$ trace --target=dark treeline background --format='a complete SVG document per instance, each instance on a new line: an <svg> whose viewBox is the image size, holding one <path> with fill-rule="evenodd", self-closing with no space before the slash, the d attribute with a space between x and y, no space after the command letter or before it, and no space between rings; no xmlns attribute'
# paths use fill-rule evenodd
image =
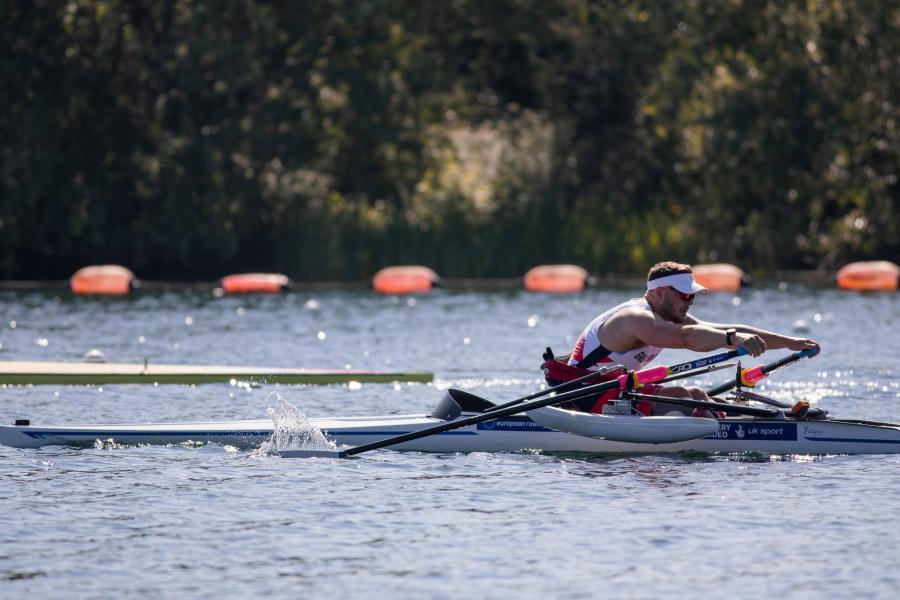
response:
<svg viewBox="0 0 900 600"><path fill-rule="evenodd" d="M446 276L514 276L539 263L574 262L595 273L642 273L656 259L733 262L748 270L833 268L848 260L900 257L900 6L896 0L766 2L521 0L367 1L9 0L0 6L0 278L64 278L83 265L117 261L147 279L207 278L247 270L280 271L298 280L358 279L390 264L424 263Z"/></svg>

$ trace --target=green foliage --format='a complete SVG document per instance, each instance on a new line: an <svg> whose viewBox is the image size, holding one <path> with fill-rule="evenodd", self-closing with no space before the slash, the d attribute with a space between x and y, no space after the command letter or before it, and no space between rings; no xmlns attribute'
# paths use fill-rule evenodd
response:
<svg viewBox="0 0 900 600"><path fill-rule="evenodd" d="M0 277L61 279L87 263L119 262L145 278L209 278L244 270L281 271L298 280L359 279L389 264L424 263L446 276L516 276L537 263L576 262L596 273L639 273L661 258L698 262L728 260L755 272L781 268L831 268L852 259L900 257L900 61L900 6L897 1L709 2L454 0L420 3L383 0L321 0L306 2L147 0L13 0L0 10Z"/></svg>

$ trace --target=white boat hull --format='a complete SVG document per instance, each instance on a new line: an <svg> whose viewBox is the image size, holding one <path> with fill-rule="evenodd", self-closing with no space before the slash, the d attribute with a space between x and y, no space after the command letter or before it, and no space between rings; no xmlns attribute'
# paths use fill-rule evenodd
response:
<svg viewBox="0 0 900 600"><path fill-rule="evenodd" d="M684 441L664 443L640 443L591 438L545 428L522 414L485 422L392 446L393 449L432 452L485 452L539 450L548 452L611 453L658 453L691 451L717 453L822 454L869 454L900 453L900 425L835 420L810 421L731 418L718 420L718 429L706 437ZM128 445L207 442L246 448L255 447L267 440L273 431L273 424L268 419L217 423L185 423L128 425L22 426L0 426L0 444L21 448L61 445L92 446L98 440ZM339 445L354 446L421 429L445 422L425 415L311 419L311 423Z"/></svg>

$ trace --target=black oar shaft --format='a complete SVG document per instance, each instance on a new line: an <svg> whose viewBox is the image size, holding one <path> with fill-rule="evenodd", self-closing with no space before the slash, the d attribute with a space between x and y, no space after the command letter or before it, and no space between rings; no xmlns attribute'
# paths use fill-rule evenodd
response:
<svg viewBox="0 0 900 600"><path fill-rule="evenodd" d="M713 364L705 367L694 369L689 372L685 372L684 374L679 374L671 375L654 383L659 384L664 383L678 379L682 379L688 376L692 376L715 371L727 368L734 367L736 363L726 363L724 364Z"/></svg>
<svg viewBox="0 0 900 600"><path fill-rule="evenodd" d="M793 408L790 404L771 398L750 392L744 391L740 394L740 398L747 400L755 401L779 408L786 409Z"/></svg>
<svg viewBox="0 0 900 600"><path fill-rule="evenodd" d="M736 386L736 382L732 381L731 382L727 382L713 388L707 390L707 394L710 396L716 396L725 392L729 391Z"/></svg>
<svg viewBox="0 0 900 600"><path fill-rule="evenodd" d="M762 369L763 373L767 374L777 369L807 357L811 358L816 355L819 351L806 350L802 350L763 366ZM710 389L706 391L709 396L715 396L730 390L738 385L735 379Z"/></svg>

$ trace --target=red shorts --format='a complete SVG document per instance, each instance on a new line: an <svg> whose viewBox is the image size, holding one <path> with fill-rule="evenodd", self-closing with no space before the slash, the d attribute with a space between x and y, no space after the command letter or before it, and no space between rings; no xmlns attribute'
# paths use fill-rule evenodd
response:
<svg viewBox="0 0 900 600"><path fill-rule="evenodd" d="M602 413L602 408L608 401L617 397L621 390L617 389L613 389L599 396L589 411L592 413ZM650 383L644 385L639 388L641 394L656 395L665 387L660 385ZM639 401L635 409L646 416L650 416L653 403L648 401Z"/></svg>

